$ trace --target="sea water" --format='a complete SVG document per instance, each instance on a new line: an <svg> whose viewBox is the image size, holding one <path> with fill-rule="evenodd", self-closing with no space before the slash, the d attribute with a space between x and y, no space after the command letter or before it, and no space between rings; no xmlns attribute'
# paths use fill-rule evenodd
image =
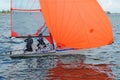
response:
<svg viewBox="0 0 120 80"><path fill-rule="evenodd" d="M120 21L120 14L108 14L108 16L112 25L113 32L114 38L114 43L104 46L98 48L88 49L81 50L81 53L87 53L87 55L77 55L59 56L52 56L36 58L18 59L12 59L8 56L5 56L6 53L14 49L23 49L24 45L25 47L24 39L13 39L9 38L10 36L10 15L8 14L0 14L0 80L103 80L102 77L97 77L101 75L101 76L106 74L107 75L106 79L110 79L111 80L114 78L114 80L120 80ZM81 68L83 69L85 73L82 73ZM90 70L91 73L87 72Z"/></svg>

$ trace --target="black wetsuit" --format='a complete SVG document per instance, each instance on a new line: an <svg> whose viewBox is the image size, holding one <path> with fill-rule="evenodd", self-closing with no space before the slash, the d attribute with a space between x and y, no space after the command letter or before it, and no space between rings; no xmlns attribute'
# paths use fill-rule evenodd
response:
<svg viewBox="0 0 120 80"><path fill-rule="evenodd" d="M40 45L42 45L44 49L46 46L46 45L42 37L41 37L37 40L38 42L38 46L37 44L38 49L40 49Z"/></svg>
<svg viewBox="0 0 120 80"><path fill-rule="evenodd" d="M32 38L28 38L24 40L26 43L26 50L24 51L33 51L32 47L33 41L33 39Z"/></svg>

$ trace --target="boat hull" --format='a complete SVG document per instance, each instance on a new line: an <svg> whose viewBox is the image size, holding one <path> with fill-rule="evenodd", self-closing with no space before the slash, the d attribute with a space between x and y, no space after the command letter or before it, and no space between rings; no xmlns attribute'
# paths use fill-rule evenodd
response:
<svg viewBox="0 0 120 80"><path fill-rule="evenodd" d="M73 55L96 55L94 54L87 53L89 49L81 49L83 50L80 49L78 50L74 50L60 51L56 51L42 52L29 52L27 53L28 52L24 53L20 54L22 53L16 54L14 53L10 55L11 54L7 55L11 58L31 58L42 57L55 56L60 56Z"/></svg>

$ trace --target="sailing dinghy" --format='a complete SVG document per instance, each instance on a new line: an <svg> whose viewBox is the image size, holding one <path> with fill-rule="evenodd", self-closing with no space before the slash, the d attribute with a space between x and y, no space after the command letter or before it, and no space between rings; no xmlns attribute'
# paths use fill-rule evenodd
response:
<svg viewBox="0 0 120 80"><path fill-rule="evenodd" d="M76 54L80 54L80 50L86 48L94 48L110 44L113 42L113 37L112 28L109 20L107 16L96 0L16 0L11 0L11 37L22 38L26 38L29 34L33 37L38 37L39 33L41 33L46 26L47 26L47 33L49 34L42 36L50 43L54 46L55 46L53 51L48 51L40 53L38 52L30 52L23 54L22 55L20 51L16 54L13 53L17 53L16 52L12 52L13 54L11 55L9 56L14 58L17 57L36 57L52 55L60 55L71 54L69 55Z"/></svg>

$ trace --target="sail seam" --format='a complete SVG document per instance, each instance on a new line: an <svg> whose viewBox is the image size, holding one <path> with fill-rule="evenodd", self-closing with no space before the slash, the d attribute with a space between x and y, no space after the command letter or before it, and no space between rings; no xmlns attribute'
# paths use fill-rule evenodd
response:
<svg viewBox="0 0 120 80"><path fill-rule="evenodd" d="M86 27L86 25L84 24L85 30L87 40L87 44L90 46L87 47L91 47L91 46L88 35ZM78 9L79 16L83 22L84 23L85 23L85 22L82 18L80 14L80 13L77 3L76 5L76 9Z"/></svg>

